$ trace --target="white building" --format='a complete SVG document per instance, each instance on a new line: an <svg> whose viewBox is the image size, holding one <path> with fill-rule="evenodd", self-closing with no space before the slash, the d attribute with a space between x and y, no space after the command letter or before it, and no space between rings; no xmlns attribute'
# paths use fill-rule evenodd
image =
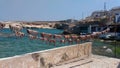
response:
<svg viewBox="0 0 120 68"><path fill-rule="evenodd" d="M104 11L100 10L102 11L94 11L91 15L92 18L99 18L103 17L107 15L108 17L109 13L108 11Z"/></svg>
<svg viewBox="0 0 120 68"><path fill-rule="evenodd" d="M120 23L120 7L114 7L116 8L112 8L110 11L111 16L115 16L115 20L113 20L117 23Z"/></svg>

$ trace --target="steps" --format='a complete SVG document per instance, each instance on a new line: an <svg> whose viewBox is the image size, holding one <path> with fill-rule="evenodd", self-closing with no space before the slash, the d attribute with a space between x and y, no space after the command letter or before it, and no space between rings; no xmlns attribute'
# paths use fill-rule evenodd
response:
<svg viewBox="0 0 120 68"><path fill-rule="evenodd" d="M82 58L76 58L62 63L60 63L50 68L64 68L62 67L67 68L75 68L79 66L87 64L92 62L92 58L91 60L89 57L86 57Z"/></svg>
<svg viewBox="0 0 120 68"><path fill-rule="evenodd" d="M76 58L71 60L60 63L55 65L56 66L50 67L53 68L120 68L120 59L113 58L102 56L97 55L93 55L90 57Z"/></svg>

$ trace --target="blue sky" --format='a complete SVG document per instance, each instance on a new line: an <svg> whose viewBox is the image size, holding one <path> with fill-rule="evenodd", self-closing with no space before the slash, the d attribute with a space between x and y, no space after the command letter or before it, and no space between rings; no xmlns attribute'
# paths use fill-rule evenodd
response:
<svg viewBox="0 0 120 68"><path fill-rule="evenodd" d="M0 20L3 21L38 21L42 20L40 21L55 20L60 20L71 19L71 18L79 20L82 18L82 14L83 12L83 17L89 16L93 11L98 10L103 10L104 6L103 8L104 2L106 2L106 5L108 10L112 8L113 7L120 6L120 0L0 0Z"/></svg>

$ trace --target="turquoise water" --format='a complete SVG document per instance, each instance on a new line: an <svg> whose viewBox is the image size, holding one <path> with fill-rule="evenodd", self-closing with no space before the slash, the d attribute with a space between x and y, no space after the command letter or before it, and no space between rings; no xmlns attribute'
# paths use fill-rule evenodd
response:
<svg viewBox="0 0 120 68"><path fill-rule="evenodd" d="M52 45L51 43L51 45L44 43L46 42L40 42L42 41L35 39L37 40L31 40L26 36L22 38L10 37L0 37L0 58L13 56L27 53L38 51L49 49L62 46L66 46L58 43L60 42L58 42L56 46ZM33 29L39 31L39 32L43 32L55 34L60 34L64 31L61 30L53 29ZM1 33L8 34L12 34L12 33L9 29L5 29L1 31L0 32ZM26 29L25 29L21 31L25 32L23 33L26 33Z"/></svg>
<svg viewBox="0 0 120 68"><path fill-rule="evenodd" d="M0 58L9 57L17 55L19 55L32 52L44 50L54 48L63 46L67 46L68 44L66 43L65 45L58 42L57 43L55 47L52 43L51 45L47 44L46 43L36 39L37 40L31 40L26 36L22 38L17 38L13 36L11 37L4 36L4 37L0 35ZM113 50L113 53L114 51L114 47L115 43L111 42L107 43L108 42L102 42L98 39L95 39L93 42L92 50L93 54L95 54L108 56L112 57L110 56L114 56L114 53L112 54L106 53L104 48L103 50L103 46L107 46L109 48ZM43 32L55 34L60 34L64 31L60 30L54 29L34 29L32 30L36 30L40 32ZM0 33L5 34L3 35L8 35L13 33L8 29L4 29L4 30L1 31L0 29ZM120 59L120 42L117 42L117 57L119 57ZM25 33L26 33L27 36L27 34L26 29L25 29L21 31Z"/></svg>

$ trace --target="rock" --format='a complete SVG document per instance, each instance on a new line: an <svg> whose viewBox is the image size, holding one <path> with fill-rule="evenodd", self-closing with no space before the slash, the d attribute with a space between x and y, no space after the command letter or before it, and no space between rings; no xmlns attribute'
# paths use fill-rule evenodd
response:
<svg viewBox="0 0 120 68"><path fill-rule="evenodd" d="M103 46L104 49L108 48L106 47L108 46Z"/></svg>
<svg viewBox="0 0 120 68"><path fill-rule="evenodd" d="M106 50L107 53L113 53L112 49L108 48Z"/></svg>
<svg viewBox="0 0 120 68"><path fill-rule="evenodd" d="M104 42L104 40L99 40L102 42Z"/></svg>

